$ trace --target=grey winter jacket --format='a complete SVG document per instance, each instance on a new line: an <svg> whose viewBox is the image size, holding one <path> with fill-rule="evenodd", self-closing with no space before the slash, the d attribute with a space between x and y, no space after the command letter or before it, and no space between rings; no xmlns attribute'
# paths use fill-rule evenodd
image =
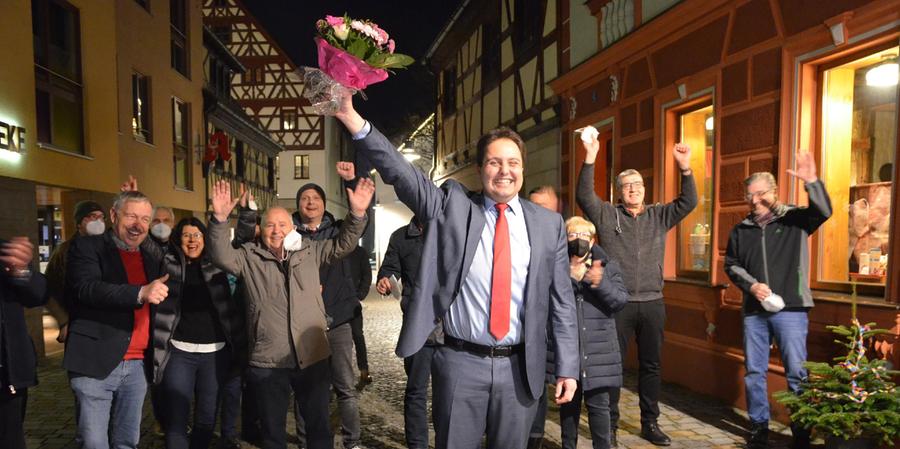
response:
<svg viewBox="0 0 900 449"><path fill-rule="evenodd" d="M746 315L765 312L760 303L750 292L750 287L757 282L766 283L773 292L782 296L786 309L812 308L814 304L809 286L809 258L808 237L832 215L832 208L828 194L821 179L804 185L809 197L809 208L784 205L775 209L775 219L762 228L749 216L733 228L729 237L725 260L725 272L743 293L743 310Z"/></svg>
<svg viewBox="0 0 900 449"><path fill-rule="evenodd" d="M579 175L576 197L577 203L596 227L599 243L611 259L620 263L630 302L643 302L661 299L663 284L663 267L665 251L666 233L695 208L698 201L693 175L681 176L681 194L671 202L666 204L658 203L646 206L640 214L634 216L625 209L623 205L614 205L599 198L594 192L594 164L584 164Z"/></svg>
<svg viewBox="0 0 900 449"><path fill-rule="evenodd" d="M326 335L326 314L320 290L319 269L320 265L345 256L354 249L365 228L367 217L357 218L349 212L336 239L319 241L304 238L300 250L289 253L285 261L280 261L262 243L245 243L235 250L230 243L228 225L212 217L209 224L210 244L209 253L213 264L243 280L247 311L247 325L250 365L262 368L305 368L330 357L330 350Z"/></svg>

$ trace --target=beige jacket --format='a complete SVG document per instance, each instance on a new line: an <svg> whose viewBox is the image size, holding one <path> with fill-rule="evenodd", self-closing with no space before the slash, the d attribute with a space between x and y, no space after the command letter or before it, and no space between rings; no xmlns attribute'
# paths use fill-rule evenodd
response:
<svg viewBox="0 0 900 449"><path fill-rule="evenodd" d="M209 225L209 254L214 265L242 279L246 306L250 365L263 368L306 368L331 356L326 334L327 320L320 289L319 270L320 265L343 257L353 251L366 226L367 218L356 218L349 212L336 238L332 240L316 241L304 239L300 250L289 253L285 261L280 261L262 244L246 243L236 249L232 247L228 225L211 218Z"/></svg>

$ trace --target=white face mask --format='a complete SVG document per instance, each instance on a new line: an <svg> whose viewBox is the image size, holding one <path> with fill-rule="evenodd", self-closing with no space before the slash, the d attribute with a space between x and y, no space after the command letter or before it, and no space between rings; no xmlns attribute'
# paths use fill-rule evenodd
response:
<svg viewBox="0 0 900 449"><path fill-rule="evenodd" d="M88 222L85 226L85 231L87 235L98 235L102 234L105 230L105 222L101 219L99 220L95 220Z"/></svg>
<svg viewBox="0 0 900 449"><path fill-rule="evenodd" d="M165 223L158 223L150 228L150 232L153 236L163 241L168 240L172 232L172 228Z"/></svg>
<svg viewBox="0 0 900 449"><path fill-rule="evenodd" d="M283 241L283 246L285 250L290 251L296 251L300 249L302 245L302 235L300 234L294 229L288 233L285 237Z"/></svg>

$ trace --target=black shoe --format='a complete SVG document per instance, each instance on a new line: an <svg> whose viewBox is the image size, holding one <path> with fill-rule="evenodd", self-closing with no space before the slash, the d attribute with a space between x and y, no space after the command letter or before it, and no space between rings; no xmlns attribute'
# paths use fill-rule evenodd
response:
<svg viewBox="0 0 900 449"><path fill-rule="evenodd" d="M672 443L670 437L663 432L655 422L641 427L642 428L640 436L655 445L660 446L668 446Z"/></svg>
<svg viewBox="0 0 900 449"><path fill-rule="evenodd" d="M609 447L612 448L618 448L617 439L617 429L611 429L610 435L609 438Z"/></svg>
<svg viewBox="0 0 900 449"><path fill-rule="evenodd" d="M751 423L750 435L747 441L747 449L768 449L768 422L763 423Z"/></svg>

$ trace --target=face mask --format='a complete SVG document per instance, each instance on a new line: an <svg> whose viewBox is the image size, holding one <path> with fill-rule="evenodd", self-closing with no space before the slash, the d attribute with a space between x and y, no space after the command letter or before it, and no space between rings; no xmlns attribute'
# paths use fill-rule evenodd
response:
<svg viewBox="0 0 900 449"><path fill-rule="evenodd" d="M167 224L163 223L158 223L152 226L150 232L153 236L160 240L164 241L168 239L171 234L172 230Z"/></svg>
<svg viewBox="0 0 900 449"><path fill-rule="evenodd" d="M587 255L591 248L590 241L579 238L568 242L568 253L570 257L575 256L583 258Z"/></svg>
<svg viewBox="0 0 900 449"><path fill-rule="evenodd" d="M302 244L302 236L295 230L291 230L285 237L283 242L283 246L285 250L290 251L296 251L300 249Z"/></svg>
<svg viewBox="0 0 900 449"><path fill-rule="evenodd" d="M96 220L88 222L85 226L85 231L87 235L98 235L102 234L105 230L105 223L102 219L100 220Z"/></svg>

